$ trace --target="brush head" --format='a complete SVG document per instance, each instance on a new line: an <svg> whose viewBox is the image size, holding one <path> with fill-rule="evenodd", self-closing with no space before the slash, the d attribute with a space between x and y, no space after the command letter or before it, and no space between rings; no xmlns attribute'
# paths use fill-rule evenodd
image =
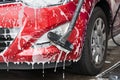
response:
<svg viewBox="0 0 120 80"><path fill-rule="evenodd" d="M53 32L49 32L47 36L48 36L49 40L50 40L55 44L69 51L72 51L73 50L73 46L68 40L64 42L61 41L63 40L60 40L62 36L57 34Z"/></svg>

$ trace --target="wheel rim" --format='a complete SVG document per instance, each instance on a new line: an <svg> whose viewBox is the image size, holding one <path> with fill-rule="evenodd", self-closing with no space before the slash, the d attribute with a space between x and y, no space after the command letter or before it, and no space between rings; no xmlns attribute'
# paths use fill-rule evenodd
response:
<svg viewBox="0 0 120 80"><path fill-rule="evenodd" d="M96 65L101 64L102 60L103 62L105 51L105 47L106 43L105 45L106 38L105 25L105 24L102 18L97 18L95 22L92 30L91 39L91 48L92 56L92 60L95 64Z"/></svg>

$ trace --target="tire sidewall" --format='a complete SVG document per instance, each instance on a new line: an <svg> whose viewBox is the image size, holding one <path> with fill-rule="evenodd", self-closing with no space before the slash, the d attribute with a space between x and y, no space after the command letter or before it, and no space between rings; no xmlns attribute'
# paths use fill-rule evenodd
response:
<svg viewBox="0 0 120 80"><path fill-rule="evenodd" d="M107 19L104 13L100 7L96 7L93 12L89 21L86 33L86 37L84 45L83 54L84 56L85 54L86 60L85 64L88 66L86 66L88 70L88 72L92 72L92 74L94 74L98 73L101 69L104 63L106 57L107 43L107 36L106 37L105 47L105 51L103 60L100 64L96 66L92 60L92 55L91 51L92 53L91 48L91 38L92 30L94 26L93 26L97 18L100 18L104 21L105 25L105 29L106 33L105 31L106 35L107 35L108 35L107 32L107 25L108 27Z"/></svg>

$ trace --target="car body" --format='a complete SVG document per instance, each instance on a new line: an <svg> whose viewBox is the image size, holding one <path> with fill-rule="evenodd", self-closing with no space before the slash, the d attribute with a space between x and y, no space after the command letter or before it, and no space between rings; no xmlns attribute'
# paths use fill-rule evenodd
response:
<svg viewBox="0 0 120 80"><path fill-rule="evenodd" d="M74 46L74 50L70 51L65 50L62 48L52 43L51 42L47 37L47 33L51 31L55 32L59 34L63 35L65 31L68 27L71 20L74 14L78 0L71 0L67 2L62 2L59 4L55 5L57 3L53 1L54 5L52 5L47 6L44 4L38 4L38 6L31 5L27 4L30 1L26 0L19 1L9 0L4 1L1 1L0 8L0 36L0 52L1 50L0 57L0 62L9 64L10 63L16 64L21 64L25 63L30 65L41 64L52 63L56 63L68 61L71 62L71 61L75 61L77 62L80 58L82 54L82 50L84 45L85 36L88 22L89 22L91 15L95 7L97 6L101 7L106 15L108 22L111 23L113 19L117 9L117 6L119 6L120 2L119 0L84 0L84 2L77 21L75 26L68 39L73 45ZM114 31L117 35L120 31L120 22L119 24L120 18L120 12L119 14L116 21L114 27ZM14 68L19 70L20 65ZM5 65L7 66L1 67L3 69L9 65ZM37 1L42 2L41 0L37 0ZM110 29L110 25L109 24L109 27ZM50 0L48 0L49 3ZM32 67L30 68L35 68L33 67Z"/></svg>

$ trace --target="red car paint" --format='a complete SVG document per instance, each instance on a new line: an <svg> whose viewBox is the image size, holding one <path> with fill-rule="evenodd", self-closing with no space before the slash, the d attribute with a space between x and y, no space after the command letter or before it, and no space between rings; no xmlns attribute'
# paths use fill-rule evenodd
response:
<svg viewBox="0 0 120 80"><path fill-rule="evenodd" d="M86 31L88 20L89 22L90 14L92 14L93 7L100 1L94 0L85 0L81 11L78 19L76 23L76 25L69 38L69 40L74 46L74 50L69 53L65 53L64 51L60 50L55 46L54 45L47 47L39 48L35 49L31 47L39 38L47 32L59 26L60 25L64 24L72 19L72 17L76 8L76 3L77 5L78 0L71 0L69 3L62 5L48 7L42 8L33 8L24 4L20 2L9 3L5 4L0 4L0 24L1 28L17 28L15 27L21 28L20 31L17 36L9 47L0 54L0 62L26 62L35 63L39 62L40 63L53 62L58 61L56 62L68 60L73 60L77 61L80 57L82 53L82 49L85 36L85 29ZM35 53L37 49L37 53L35 55Z"/></svg>
<svg viewBox="0 0 120 80"><path fill-rule="evenodd" d="M70 3L63 5L53 7L36 9L28 7L21 3L17 3L2 5L0 6L2 10L0 10L2 14L6 12L6 14L1 15L0 18L1 18L0 23L1 23L0 26L3 26L7 28L19 27L22 26L22 28L20 32L14 41L5 52L1 56L1 62L24 62L28 61L29 62L33 62L32 58L33 56L34 49L30 48L32 44L30 43L33 43L40 37L45 33L50 30L56 27L57 26L67 22L70 21L75 10L76 6L74 2L70 2ZM87 22L91 7L89 4L85 3L84 9L87 10L85 13L81 13L80 16L81 16L78 20L76 27L79 31L80 32L79 35L75 36L76 34L76 30L74 29L72 34L69 39L73 44L74 42L74 50L70 53L69 53L67 58L68 60L72 60L77 58L80 56L79 52L73 52L75 51L77 47L81 48L83 44L83 39L79 39L82 38L85 27L84 27L86 23ZM47 58L48 59L51 58L53 55L55 60L51 59L50 61L56 61L57 58L60 54L60 50L59 50L54 46L49 46L51 47L39 49L37 50L43 53L38 53L35 58L39 58L37 62L41 62L44 57L48 62ZM22 9L24 14L21 16L20 16L22 20L22 24L18 22L19 18L19 14ZM32 37L27 41L21 37L28 35ZM61 58L61 60L64 60L65 54L63 51ZM65 15L61 15L61 10L64 14ZM89 3L93 2L90 0L88 0ZM25 54L23 55L19 55L20 53ZM53 14L57 14L54 17ZM26 53L27 51L27 55ZM54 10L54 13L53 12ZM7 21L8 20L10 21ZM57 56L54 56L55 55Z"/></svg>

